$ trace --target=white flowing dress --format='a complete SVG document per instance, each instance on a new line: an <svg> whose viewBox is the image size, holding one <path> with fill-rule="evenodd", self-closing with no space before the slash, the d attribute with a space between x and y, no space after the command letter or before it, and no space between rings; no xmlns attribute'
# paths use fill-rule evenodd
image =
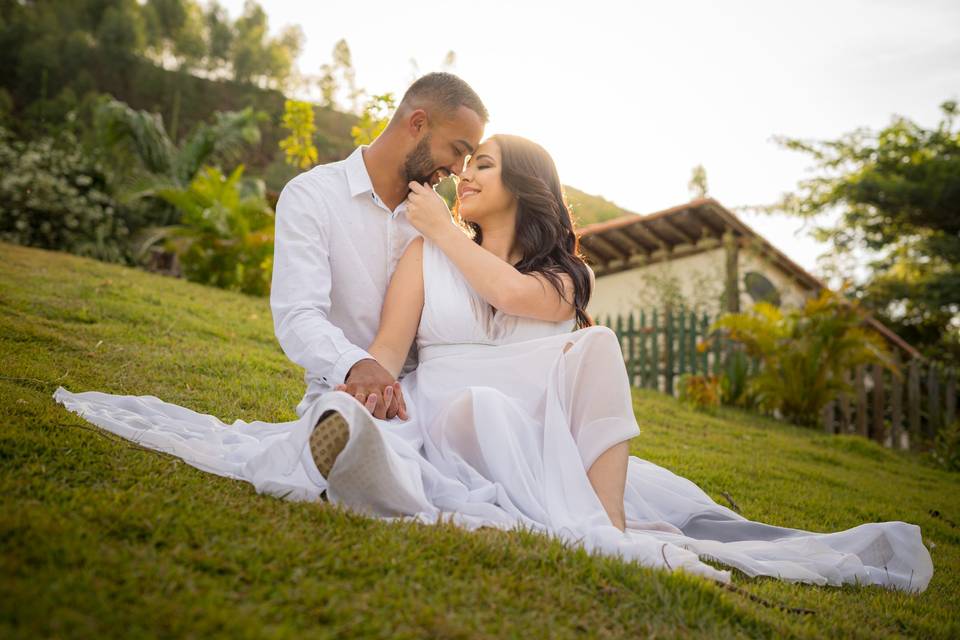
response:
<svg viewBox="0 0 960 640"><path fill-rule="evenodd" d="M236 421L232 425L149 396L118 396L95 392L73 393L58 387L53 398L92 423L141 445L173 454L199 469L252 483L258 491L294 500L318 500L325 489L330 501L381 518L413 518L427 524L446 519L466 527L524 528L542 532L594 552L618 556L652 567L686 571L727 583L731 573L701 561L704 557L753 575L824 585L871 584L912 591L925 590L934 570L918 526L902 522L868 523L842 532L821 534L752 522L716 503L695 484L653 463L630 456L625 493L626 533L613 527L588 479L587 471L601 452L639 434L619 343L611 330L597 326L571 332L571 322L549 323L495 313L472 289L443 253L427 240L423 258L425 301L418 333L419 367L401 381L411 420L376 420L349 394L329 391L308 404L298 420L282 423ZM342 413L350 426L350 439L326 479L320 475L309 453L308 438L319 417L332 409Z"/></svg>

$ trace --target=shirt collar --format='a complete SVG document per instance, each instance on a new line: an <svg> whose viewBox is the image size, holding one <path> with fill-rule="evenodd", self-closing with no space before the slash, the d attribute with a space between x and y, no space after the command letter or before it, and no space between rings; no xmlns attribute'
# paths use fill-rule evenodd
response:
<svg viewBox="0 0 960 640"><path fill-rule="evenodd" d="M347 178L352 198L365 193L373 193L373 185L363 159L363 150L368 147L365 145L357 147L346 160L345 165Z"/></svg>

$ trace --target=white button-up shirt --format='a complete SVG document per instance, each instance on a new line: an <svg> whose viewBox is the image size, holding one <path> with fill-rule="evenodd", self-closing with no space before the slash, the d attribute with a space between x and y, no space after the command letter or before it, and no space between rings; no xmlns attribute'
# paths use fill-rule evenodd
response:
<svg viewBox="0 0 960 640"><path fill-rule="evenodd" d="M307 392L297 411L301 415L312 398L343 382L350 368L359 360L372 357L366 351L377 333L382 305L390 278L407 245L418 233L405 218L406 202L392 211L376 196L359 147L345 160L316 167L292 179L281 192L276 209L275 247L270 301L276 335L285 354L304 369ZM404 370L409 370L414 363L412 354Z"/></svg>

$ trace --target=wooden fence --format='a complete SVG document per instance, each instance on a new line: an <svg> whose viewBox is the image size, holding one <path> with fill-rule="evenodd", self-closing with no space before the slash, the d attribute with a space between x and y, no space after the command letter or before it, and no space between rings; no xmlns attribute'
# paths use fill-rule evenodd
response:
<svg viewBox="0 0 960 640"><path fill-rule="evenodd" d="M846 374L854 389L853 394L839 397L825 407L820 421L827 432L859 434L895 448L917 448L929 443L940 429L957 419L958 389L958 371L937 363L913 359L904 363L897 359L901 376L896 376L879 366L860 367ZM673 395L678 393L678 378L687 373L697 375L720 375L726 369L729 354L738 347L729 341L715 339L709 349L700 351L696 345L707 337L712 320L706 313L642 311L624 316L598 318L597 322L613 329L620 340L629 379L633 386L653 389ZM750 360L748 369L751 374L759 369L759 362Z"/></svg>

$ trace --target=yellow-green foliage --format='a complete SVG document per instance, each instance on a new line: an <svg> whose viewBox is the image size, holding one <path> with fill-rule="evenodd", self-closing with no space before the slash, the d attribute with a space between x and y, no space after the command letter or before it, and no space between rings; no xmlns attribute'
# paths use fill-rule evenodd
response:
<svg viewBox="0 0 960 640"><path fill-rule="evenodd" d="M708 410L720 406L720 382L718 376L710 375L699 375L685 374L679 378L679 400L701 410Z"/></svg>
<svg viewBox="0 0 960 640"><path fill-rule="evenodd" d="M750 356L762 360L761 371L748 381L748 388L763 408L780 411L787 419L802 425L815 425L823 407L841 393L852 393L851 385L843 379L843 373L861 364L880 364L897 373L883 339L877 333L863 326L864 319L855 302L848 301L825 289L819 297L808 300L802 308L785 311L767 303L757 303L749 312L723 315L710 329L727 329L730 339L742 343Z"/></svg>
<svg viewBox="0 0 960 640"><path fill-rule="evenodd" d="M318 162L318 152L313 143L313 137L316 131L313 107L309 102L286 100L282 123L283 127L290 132L288 137L280 141L279 146L285 153L287 163L305 170Z"/></svg>
<svg viewBox="0 0 960 640"><path fill-rule="evenodd" d="M274 232L272 211L266 201L262 181L242 181L243 165L239 165L228 177L215 168L205 166L186 189L166 189L158 191L156 195L181 210L181 224L155 230L150 241L164 240L168 248L177 254L186 277L196 282L256 295L266 295L269 291L272 268Z"/></svg>
<svg viewBox="0 0 960 640"><path fill-rule="evenodd" d="M379 136L385 128L396 107L393 93L388 93L373 96L366 104L358 122L350 131L356 145L364 145L369 144Z"/></svg>

